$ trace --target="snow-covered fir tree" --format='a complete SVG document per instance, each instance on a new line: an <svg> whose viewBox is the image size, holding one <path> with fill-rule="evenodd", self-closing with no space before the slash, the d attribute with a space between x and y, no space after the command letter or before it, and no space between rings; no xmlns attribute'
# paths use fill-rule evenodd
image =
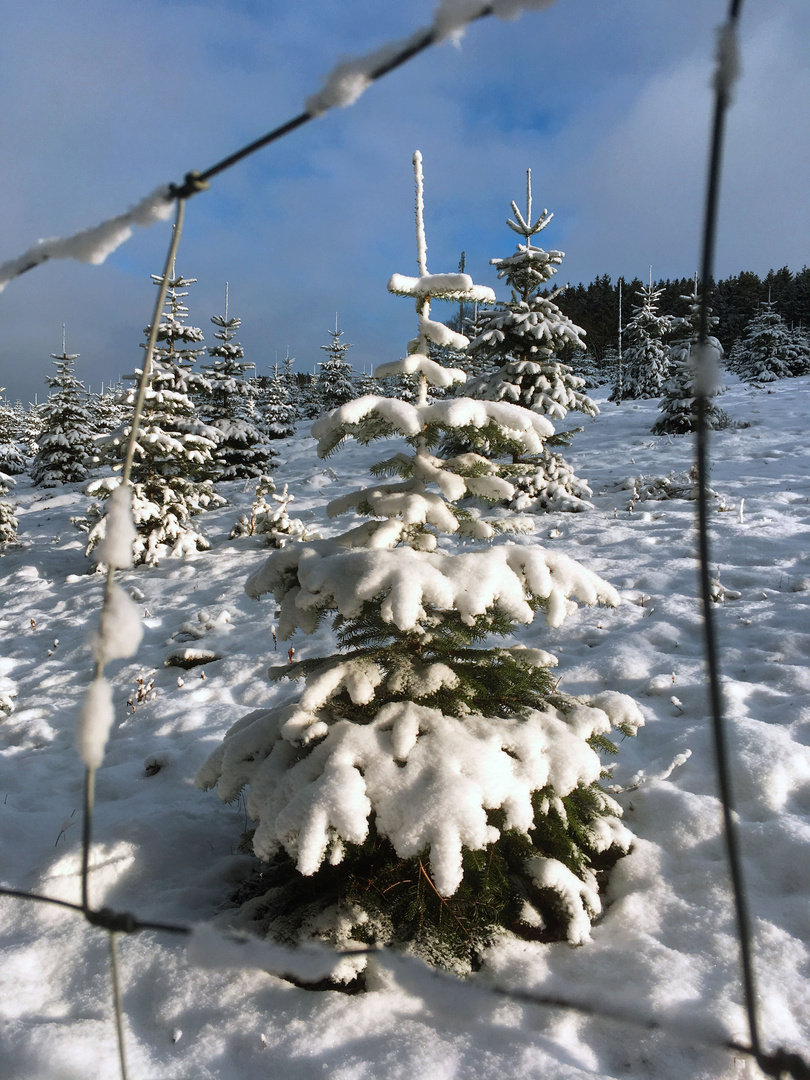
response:
<svg viewBox="0 0 810 1080"><path fill-rule="evenodd" d="M230 533L230 537L261 535L267 545L280 549L292 541L306 541L320 537L318 531L307 527L303 520L289 517L288 505L294 500L285 483L281 494L276 491L275 484L271 476L266 475L259 478L250 515L241 515Z"/></svg>
<svg viewBox="0 0 810 1080"><path fill-rule="evenodd" d="M669 372L669 353L665 340L673 326L672 316L659 314L658 305L663 290L653 288L651 277L649 285L641 287L638 294L639 302L633 309L632 319L624 327L624 336L628 343L622 354L622 385L615 385L610 400L660 398Z"/></svg>
<svg viewBox="0 0 810 1080"><path fill-rule="evenodd" d="M353 369L346 359L346 352L353 346L349 343L340 341L344 332L338 328L338 320L336 315L334 331L328 331L332 340L326 345L319 347L327 353L327 359L318 365L316 398L320 413L333 409L355 397L353 378L354 374Z"/></svg>
<svg viewBox="0 0 810 1080"><path fill-rule="evenodd" d="M769 300L749 323L744 332L731 349L727 366L746 382L769 382L784 378L810 374L810 342L802 331L789 328L782 317L775 309L775 304Z"/></svg>
<svg viewBox="0 0 810 1080"><path fill-rule="evenodd" d="M53 487L68 483L77 483L87 479L89 465L93 450L95 433L87 392L74 373L75 361L80 354L66 354L65 339L63 330L62 354L51 354L57 371L46 379L52 392L40 410L42 429L37 440L37 452L31 465L31 478L36 486Z"/></svg>
<svg viewBox="0 0 810 1080"><path fill-rule="evenodd" d="M589 350L587 350L571 358L571 367L575 374L583 379L583 389L587 390L603 385L607 380L603 368Z"/></svg>
<svg viewBox="0 0 810 1080"><path fill-rule="evenodd" d="M554 420L564 420L571 409L593 417L599 411L584 391L586 381L559 359L561 352L584 351L583 330L564 315L554 301L562 290L556 289L546 296L540 291L556 272L564 257L562 251L547 252L531 243L531 238L543 230L553 217L546 208L536 220L532 220L531 170L527 170L526 215L512 202L513 218L506 223L521 238L512 257L490 260L511 288L511 300L496 311L482 317L482 330L469 346L473 355L501 364L490 376L471 380L465 388L469 396L483 400L512 402ZM507 504L514 510L539 512L554 510L577 511L589 508L588 498L592 493L586 482L576 476L571 466L552 447L568 440L560 436L544 445L541 451L530 455L509 453L511 460L501 466L500 474L512 482L516 490ZM449 443L447 448L459 453L467 449L491 458L503 457L506 449L481 430L462 434L462 441Z"/></svg>
<svg viewBox="0 0 810 1080"><path fill-rule="evenodd" d="M619 350L614 346L609 346L604 349L603 354L597 368L598 374L599 386L606 383L614 386L617 384L620 366L620 361Z"/></svg>
<svg viewBox="0 0 810 1080"><path fill-rule="evenodd" d="M501 363L489 379L476 381L468 388L472 396L514 402L552 419L563 420L569 410L578 410L592 417L599 411L583 391L584 382L559 357L565 351L585 350L584 331L570 320L554 302L564 289L556 288L547 295L541 292L562 262L565 253L556 250L546 251L533 245L530 239L546 228L554 216L546 209L532 222L531 170L527 170L526 215L522 214L515 202L510 203L515 219L507 218L507 224L521 239L511 257L490 259L500 279L505 279L511 290L511 299L502 308L482 317L482 331L470 344L470 353Z"/></svg>
<svg viewBox="0 0 810 1080"><path fill-rule="evenodd" d="M301 380L294 368L296 361L287 348L278 375L283 386L287 403L291 411L291 420L293 424L304 418L307 411L302 402Z"/></svg>
<svg viewBox="0 0 810 1080"><path fill-rule="evenodd" d="M23 453L33 457L38 451L38 440L43 428L43 421L41 411L41 406L30 402L27 409L23 407L22 402L18 400L13 407L19 419L19 428Z"/></svg>
<svg viewBox="0 0 810 1080"><path fill-rule="evenodd" d="M26 462L20 447L21 438L23 434L21 418L18 410L0 398L0 472L10 475L17 475L24 472L26 468ZM0 394L6 388L0 386Z"/></svg>
<svg viewBox="0 0 810 1080"><path fill-rule="evenodd" d="M129 407L125 404L126 400L126 393L122 384L118 383L105 389L103 385L99 394L92 394L90 401L90 408L93 419L93 425L99 436L105 436L110 434L118 428L126 420Z"/></svg>
<svg viewBox="0 0 810 1080"><path fill-rule="evenodd" d="M701 303L697 281L695 277L693 294L681 298L689 303L690 316L677 320L676 332L680 335L670 346L669 361L669 375L664 384L664 395L660 403L661 414L651 430L653 434L682 434L696 430L698 417L695 387L695 359L699 339L700 307ZM703 419L708 428L717 430L729 427L733 424L731 417L714 403L715 391L707 401ZM716 336L709 336L705 344L714 354L714 359L718 364L723 355L723 348ZM709 327L713 328L719 320L709 314Z"/></svg>
<svg viewBox="0 0 810 1080"><path fill-rule="evenodd" d="M224 480L259 477L267 472L277 456L268 443L267 434L258 424L257 407L258 390L253 382L245 376L247 372L254 370L255 365L244 361L244 348L234 340L242 321L228 315L228 287L226 283L225 316L212 316L211 321L217 328L214 333L217 344L207 348L212 362L203 366L207 384L205 419L216 432L217 445L214 451L214 470L217 478Z"/></svg>
<svg viewBox="0 0 810 1080"><path fill-rule="evenodd" d="M257 398L257 423L267 440L286 438L295 433L296 410L290 399L289 382L276 366L273 375L262 379Z"/></svg>
<svg viewBox="0 0 810 1080"><path fill-rule="evenodd" d="M191 347L202 340L202 331L185 323L184 289L194 281L171 274L166 310L162 315L158 331L159 346L155 349L136 441L131 477L133 487L132 510L137 532L133 554L135 563L157 564L164 556L179 556L211 546L192 519L204 510L226 503L214 490L210 478L214 473L213 453L220 441L217 430L199 419L191 394L204 388L205 382L192 369L195 358L204 350ZM131 420L106 439L110 454L120 469L131 428ZM105 520L98 505L89 512L88 556L105 533ZM107 477L88 485L88 494L104 501L120 483L119 478ZM131 410L137 397L140 371L129 377L135 384L127 392L126 404ZM152 274L155 285L160 286L162 278ZM144 329L148 339L151 327Z"/></svg>
<svg viewBox="0 0 810 1080"><path fill-rule="evenodd" d="M13 504L8 501L3 497L9 494L10 490L15 484L13 478L0 470L0 544L8 543L17 539L18 522Z"/></svg>
<svg viewBox="0 0 810 1080"><path fill-rule="evenodd" d="M495 644L541 612L554 628L581 602L615 605L619 598L611 586L561 552L507 542L476 551L454 546L453 538L492 539L498 527L458 505L470 493L500 498L511 485L493 475L493 463L473 453L447 460L434 453L443 436L462 427L479 426L523 452L537 452L554 429L546 418L512 403L453 398L428 403L429 386L450 386L465 376L428 358L428 344L446 339L448 329L429 315L432 298L472 301L492 296L464 274L428 274L423 220L421 155L416 154L418 278L393 275L388 289L417 303L418 332L405 359L378 367L377 375L415 374L420 384L414 404L369 394L335 409L313 426L320 457L327 457L349 437L363 443L398 436L404 445L373 469L374 484L332 501L328 513L361 515L343 535L277 550L245 585L250 596L272 595L279 607L278 636L310 635L330 613L340 651L277 668L277 677L305 678L303 693L279 706L250 713L235 724L199 772L196 783L230 802L247 788L246 811L256 824L252 849L267 863L253 907L275 937L405 943L432 962L463 969L502 928L584 942L601 904L594 860L626 850L631 840L617 805L598 784L611 727L634 734L642 718L631 700L609 691L588 699L568 697L556 688L553 655L513 643ZM340 976L349 981L365 960L349 959Z"/></svg>

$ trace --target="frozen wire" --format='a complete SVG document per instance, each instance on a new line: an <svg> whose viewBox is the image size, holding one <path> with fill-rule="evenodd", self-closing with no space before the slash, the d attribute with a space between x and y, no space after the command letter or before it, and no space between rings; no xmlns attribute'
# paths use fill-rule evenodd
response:
<svg viewBox="0 0 810 1080"><path fill-rule="evenodd" d="M427 972L428 980L444 983L449 987L469 993L471 997L492 996L530 1006L571 1011L595 1018L612 1021L651 1031L657 1031L694 1046L727 1050L754 1058L767 1076L778 1078L787 1075L796 1080L810 1080L810 1069L800 1056L779 1049L767 1055L732 1039L713 1038L708 1035L700 1037L693 1031L685 1032L683 1026L668 1024L666 1016L659 1018L605 1007L604 1003L580 1002L541 992L524 991L483 983L470 984L446 972L432 970ZM83 915L92 924L107 930L110 934L152 931L190 938L196 933L193 926L144 921L129 913L102 909L86 913L80 905L41 895L0 886L0 894L27 900L55 904ZM376 956L399 970L403 964L413 966L419 962L386 949L362 948L349 950L336 950L333 954L336 959L361 955ZM244 945L244 935L237 935L233 941ZM284 978L289 972L279 970L274 973ZM227 942L230 936L224 931L223 940Z"/></svg>
<svg viewBox="0 0 810 1080"><path fill-rule="evenodd" d="M157 298L134 410L126 451L121 486L128 485L130 478L145 395L151 374L152 360L159 330L160 320L183 226L185 209L185 198L178 198L174 226ZM84 783L82 829L82 870L81 879L83 908L87 913L91 907L89 895L89 864L92 835L92 824L95 795L95 765L87 764ZM101 617L113 604L115 567L111 565L107 569ZM93 683L103 680L104 660L103 650L98 650Z"/></svg>
<svg viewBox="0 0 810 1080"><path fill-rule="evenodd" d="M717 220L726 113L731 102L731 86L737 73L736 40L742 0L731 0L726 22L721 28L715 81L715 102L711 137L701 256L702 288L698 339L699 357L695 388L698 407L697 440L699 574L713 738L718 781L723 811L724 834L733 892L742 971L744 998L752 1049L758 1061L762 1054L759 1027L750 920L736 829L733 814L734 804L721 691L719 659L711 598L710 547L708 515L708 427L706 416L712 380L706 369L712 362L708 350L710 293L713 275Z"/></svg>
<svg viewBox="0 0 810 1080"><path fill-rule="evenodd" d="M130 237L133 224L144 226L166 218L173 199L184 200L208 188L210 180L268 145L282 138L337 105L351 104L367 86L399 67L431 46L460 31L467 24L492 14L514 15L524 6L544 8L553 0L515 0L511 4L501 0L490 3L460 7L458 17L449 25L442 20L443 4L439 8L435 22L401 42L387 45L366 57L349 63L354 67L353 93L348 93L338 85L332 85L333 79L346 65L337 65L323 90L310 98L305 109L295 117L241 148L202 172L189 171L180 185L172 184L159 188L126 213L68 238L51 240L35 245L20 256L0 265L0 292L13 279L53 258L73 258L98 264Z"/></svg>

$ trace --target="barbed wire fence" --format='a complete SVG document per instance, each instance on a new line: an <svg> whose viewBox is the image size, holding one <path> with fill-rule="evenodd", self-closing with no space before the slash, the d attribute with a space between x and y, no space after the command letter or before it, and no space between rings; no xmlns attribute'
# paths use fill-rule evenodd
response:
<svg viewBox="0 0 810 1080"><path fill-rule="evenodd" d="M471 2L466 6L441 3L433 24L399 43L390 44L362 58L336 65L321 91L308 100L300 114L203 171L187 173L182 182L158 189L128 212L67 239L39 243L18 258L0 265L0 291L14 278L51 259L71 257L98 263L132 234L132 227L166 219L174 208L175 218L140 377L118 497L112 498L107 514L107 534L96 558L107 567L98 635L94 638L94 672L79 719L77 741L85 767L82 819L81 902L77 903L0 885L0 895L59 907L76 914L108 936L112 1000L121 1080L129 1080L117 946L118 935L152 932L188 939L190 961L204 967L212 951L225 966L260 968L309 983L323 979L343 956L371 955L401 973L418 962L385 949L372 948L337 951L312 945L293 948L212 929L206 924L196 926L152 921L128 912L92 906L90 880L96 769L102 764L106 740L114 720L110 687L103 674L107 661L134 655L140 639L140 627L123 643L104 628L121 615L121 591L114 573L131 565L131 548L122 556L130 527L131 474L142 410L149 381L162 312L181 235L187 200L205 189L216 176L336 106L350 104L372 83L475 20L524 7L546 8L553 0L495 0L488 4ZM800 1055L784 1049L764 1052L757 999L751 928L736 825L711 592L708 482L709 466L707 407L717 381L717 358L709 340L710 306L725 124L739 70L738 29L743 0L730 0L726 21L720 26L714 80L714 105L702 232L700 324L693 365L698 417L696 441L699 586L708 689L717 778L739 946L742 996L747 1018L749 1043L687 1034L668 1014L652 1015L545 994L480 983L466 984L442 970L420 971L421 987L426 979L459 987L478 999L483 994L537 1007L567 1010L670 1035L683 1043L726 1050L752 1059L767 1077L810 1080L810 1064Z"/></svg>

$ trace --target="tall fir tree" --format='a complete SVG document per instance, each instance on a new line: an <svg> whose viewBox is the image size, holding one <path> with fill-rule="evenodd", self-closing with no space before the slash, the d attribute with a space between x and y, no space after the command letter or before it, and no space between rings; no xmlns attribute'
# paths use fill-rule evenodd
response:
<svg viewBox="0 0 810 1080"><path fill-rule="evenodd" d="M0 468L0 544L12 542L17 539L18 522L13 504L2 497L9 494L10 490L15 484L13 478L5 473Z"/></svg>
<svg viewBox="0 0 810 1080"><path fill-rule="evenodd" d="M276 366L273 376L263 379L258 395L257 408L258 415L257 422L266 439L272 440L289 437L295 433L296 411L290 399L289 382Z"/></svg>
<svg viewBox="0 0 810 1080"><path fill-rule="evenodd" d="M135 563L157 564L164 556L179 556L211 546L192 519L203 511L224 504L226 500L214 492L210 478L215 472L213 454L220 440L217 430L199 419L191 393L205 390L205 380L193 370L194 360L205 350L194 347L203 340L201 329L186 324L185 289L196 280L177 277L173 269L158 332L159 346L155 349L138 432L131 476L133 487L132 510L137 532L133 553ZM107 439L108 453L119 469L132 426L129 420ZM90 510L87 555L91 554L106 530L98 505ZM119 484L118 478L107 477L88 485L88 494L105 501ZM127 391L126 404L131 410L137 397L140 371L129 377L136 384ZM163 278L152 274L153 281L159 288ZM151 326L144 331L148 338Z"/></svg>
<svg viewBox="0 0 810 1080"><path fill-rule="evenodd" d="M0 472L10 475L22 474L26 468L26 462L20 446L23 433L20 411L10 405L4 400L0 399ZM4 391L5 387L0 387L0 394Z"/></svg>
<svg viewBox="0 0 810 1080"><path fill-rule="evenodd" d="M664 394L660 404L661 414L651 430L653 434L684 434L696 430L698 417L695 384L696 369L695 360L699 338L700 313L701 301L695 276L692 294L681 297L690 305L690 315L677 320L677 332L680 336L670 345L669 364L669 375L664 385ZM730 416L715 404L716 389L708 398L704 414L704 421L707 427L716 430L731 427L733 423ZM713 352L713 360L718 363L723 355L723 349L718 339L710 335L704 345ZM719 320L710 313L708 326L713 329Z"/></svg>
<svg viewBox="0 0 810 1080"><path fill-rule="evenodd" d="M554 421L563 420L572 409L594 417L598 408L584 391L585 381L560 359L561 354L585 350L583 331L564 315L555 302L562 290L545 291L545 285L556 272L564 256L560 251L545 251L531 243L531 238L541 232L553 218L546 208L536 220L532 219L531 171L527 169L526 214L522 214L514 201L511 205L514 217L506 222L521 239L513 256L490 260L511 289L511 301L482 317L480 334L469 344L472 355L500 366L491 375L471 380L464 389L473 398L517 404ZM539 512L555 510L577 511L589 508L590 488L552 446L568 440L558 436L534 454L507 453L510 459L499 471L516 489L507 505L516 510ZM491 458L503 457L505 448L488 440L483 432L471 431L469 440L447 444L456 454L467 449Z"/></svg>
<svg viewBox="0 0 810 1080"><path fill-rule="evenodd" d="M217 445L214 451L213 465L217 478L224 480L260 477L270 470L276 456L257 421L257 387L246 375L256 365L244 362L244 348L234 340L242 321L228 314L229 292L226 283L225 316L212 316L211 321L217 328L213 334L218 343L207 350L212 362L202 366L207 382L205 419L216 432Z"/></svg>
<svg viewBox="0 0 810 1080"><path fill-rule="evenodd" d="M335 408L355 397L353 378L354 374L353 369L346 359L346 353L353 345L341 341L343 331L338 328L338 320L336 315L334 331L328 331L332 340L326 345L319 347L328 354L326 360L318 364L316 399L321 413Z"/></svg>
<svg viewBox="0 0 810 1080"><path fill-rule="evenodd" d="M560 358L563 353L585 349L584 332L563 313L554 301L565 291L559 287L546 293L545 284L556 274L565 254L557 250L546 251L533 245L530 239L545 229L554 216L546 209L532 222L531 170L527 170L526 215L522 214L515 202L510 203L515 219L507 218L507 225L522 238L511 257L490 259L500 279L505 279L511 290L511 300L500 310L482 317L482 331L470 344L471 354L500 362L502 366L489 379L475 382L470 386L471 396L514 402L554 420L563 420L569 410L577 410L591 416L598 414L597 406L583 393L584 382Z"/></svg>
<svg viewBox="0 0 810 1080"><path fill-rule="evenodd" d="M624 327L624 336L628 343L622 354L622 384L614 387L610 400L660 398L669 372L669 352L665 340L672 329L673 321L672 316L659 314L659 303L662 293L662 288L653 288L651 276L648 286L642 285L638 291L639 303L634 307L631 320Z"/></svg>
<svg viewBox="0 0 810 1080"><path fill-rule="evenodd" d="M735 343L728 358L728 367L746 382L769 382L784 378L810 374L810 342L802 331L790 329L775 308L775 302L762 303L759 313L750 321L741 337Z"/></svg>
<svg viewBox="0 0 810 1080"><path fill-rule="evenodd" d="M314 633L322 617L331 613L340 652L277 668L276 677L306 678L299 698L240 719L201 769L195 783L230 802L246 788L255 854L269 861L253 911L261 911L268 931L285 940L319 935L343 944L352 940L403 943L433 962L464 969L503 927L583 942L600 904L595 860L627 849L631 836L619 820L620 809L598 784L611 726L633 734L642 718L631 700L609 692L587 700L562 695L549 671L557 661L545 651L493 643L542 611L549 626L558 626L579 601L615 605L619 597L607 583L560 552L510 542L476 551L454 548L452 538L493 538L497 527L458 505L468 493L502 495L507 483L493 475L493 463L473 453L445 460L435 452L443 436L464 427L477 426L520 451L536 451L554 430L547 419L511 403L450 398L428 403L430 386L446 387L464 378L462 370L444 368L428 356L428 345L447 340L449 329L429 316L432 298L471 302L492 296L464 274L428 274L423 218L421 155L415 154L418 278L393 275L388 290L416 301L418 332L406 358L377 368L378 377L410 373L419 379L415 403L367 394L332 411L312 427L324 458L350 437L362 444L398 435L405 446L372 469L374 485L331 502L330 516L353 512L360 517L342 537L285 546L247 580L249 596L273 595L279 608L278 636ZM365 960L350 960L340 976L349 980Z"/></svg>
<svg viewBox="0 0 810 1080"><path fill-rule="evenodd" d="M118 428L126 419L128 407L125 403L126 397L123 385L119 383L105 389L103 385L99 394L92 394L90 406L94 427L100 436L105 436L110 434Z"/></svg>
<svg viewBox="0 0 810 1080"><path fill-rule="evenodd" d="M78 483L87 479L95 434L87 392L74 373L75 361L80 354L67 354L65 350L65 336L63 327L62 354L51 354L57 371L46 380L52 392L40 410L42 429L37 439L37 452L31 465L31 475L34 486L53 487L68 483Z"/></svg>

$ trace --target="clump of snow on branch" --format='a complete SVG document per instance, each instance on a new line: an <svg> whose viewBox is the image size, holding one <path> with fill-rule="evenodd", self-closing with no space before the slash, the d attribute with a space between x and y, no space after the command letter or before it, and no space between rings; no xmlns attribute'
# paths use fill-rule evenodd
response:
<svg viewBox="0 0 810 1080"><path fill-rule="evenodd" d="M286 638L298 627L306 633L314 632L320 611L334 608L347 618L357 615L365 601L380 597L382 619L402 630L412 630L428 619L428 609L457 610L465 623L472 625L476 618L496 606L516 622L529 624L535 615L527 596L544 603L547 625L557 627L576 607L572 595L587 604L619 605L617 590L563 553L535 547L504 545L488 551L453 555L416 551L409 547L373 551L346 551L337 541L321 541L301 547L292 545L249 577L245 589L254 599L271 592L281 605L279 635ZM299 587L289 592L289 582L294 573Z"/></svg>
<svg viewBox="0 0 810 1080"><path fill-rule="evenodd" d="M403 375L415 375L424 374L432 387L446 387L466 381L467 375L462 369L454 368L446 368L420 353L414 353L402 359L380 365L374 370L374 377L378 379Z"/></svg>
<svg viewBox="0 0 810 1080"><path fill-rule="evenodd" d="M573 944L581 945L590 940L591 919L601 912L601 908L597 880L593 871L587 870L583 879L579 878L558 860L537 856L528 861L527 870L539 888L552 890L565 909L569 917L567 933L568 940Z"/></svg>
<svg viewBox="0 0 810 1080"><path fill-rule="evenodd" d="M161 186L125 213L68 237L41 240L17 258L0 264L0 292L13 279L28 270L48 260L69 258L97 265L103 263L107 257L131 236L134 226L146 227L158 221L166 220L171 214L173 203L168 186Z"/></svg>

